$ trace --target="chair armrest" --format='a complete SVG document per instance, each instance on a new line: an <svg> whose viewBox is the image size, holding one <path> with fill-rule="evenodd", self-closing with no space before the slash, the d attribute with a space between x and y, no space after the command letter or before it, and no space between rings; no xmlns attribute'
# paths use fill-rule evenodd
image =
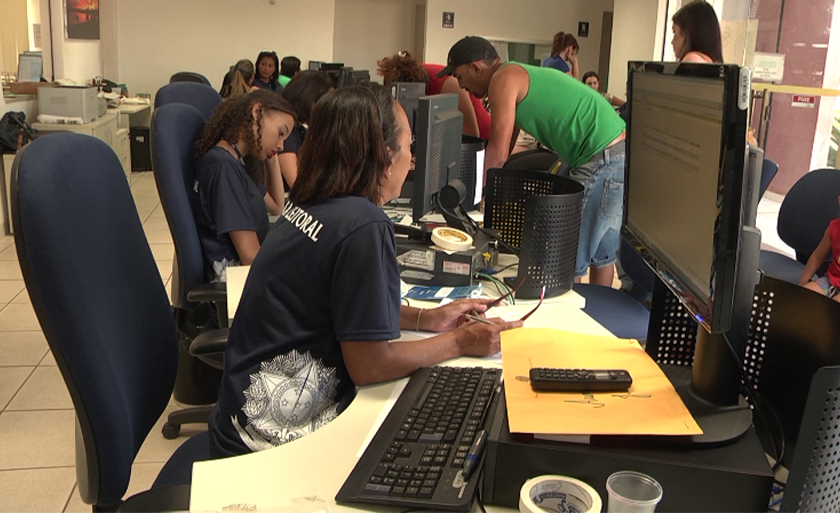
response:
<svg viewBox="0 0 840 513"><path fill-rule="evenodd" d="M200 334L192 340L189 351L191 355L198 357L200 360L214 368L224 370L224 354L230 329L228 328L221 328Z"/></svg>
<svg viewBox="0 0 840 513"><path fill-rule="evenodd" d="M194 302L226 302L227 297L226 290L226 283L222 282L215 282L213 283L203 284L189 291L187 295L187 300Z"/></svg>

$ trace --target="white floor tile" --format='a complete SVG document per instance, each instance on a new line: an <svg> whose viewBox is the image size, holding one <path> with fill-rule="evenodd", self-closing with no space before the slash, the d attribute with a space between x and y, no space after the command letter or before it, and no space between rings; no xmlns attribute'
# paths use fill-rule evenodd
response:
<svg viewBox="0 0 840 513"><path fill-rule="evenodd" d="M172 245L173 243L170 231L168 229L152 229L144 227L144 229L147 239L150 244L163 244Z"/></svg>
<svg viewBox="0 0 840 513"><path fill-rule="evenodd" d="M2 411L23 385L34 369L34 367L0 367L0 411Z"/></svg>
<svg viewBox="0 0 840 513"><path fill-rule="evenodd" d="M39 364L49 350L45 337L41 331L20 331L18 332L7 332L0 334L0 366L35 366Z"/></svg>
<svg viewBox="0 0 840 513"><path fill-rule="evenodd" d="M19 295L25 289L25 283L21 278L16 280L0 280L0 308L7 303L11 301Z"/></svg>
<svg viewBox="0 0 840 513"><path fill-rule="evenodd" d="M149 230L164 230L169 231L169 227L168 223L165 218L159 217L152 217L147 219L144 223L144 229Z"/></svg>
<svg viewBox="0 0 840 513"><path fill-rule="evenodd" d="M8 260L0 261L0 280L22 280L22 276L18 262L15 258L14 260Z"/></svg>
<svg viewBox="0 0 840 513"><path fill-rule="evenodd" d="M149 245L153 254L153 256L156 261L166 262L167 261L171 263L174 257L174 244L161 244L151 243Z"/></svg>
<svg viewBox="0 0 840 513"><path fill-rule="evenodd" d="M35 513L60 511L64 508L69 495L74 488L76 479L75 468L71 467L51 468L10 471L0 471L0 513L25 512ZM91 509L89 505L85 513L90 513Z"/></svg>
<svg viewBox="0 0 840 513"><path fill-rule="evenodd" d="M52 410L72 409L73 405L65 383L57 367L38 366L20 389L13 399L7 406L5 411L19 411Z"/></svg>
<svg viewBox="0 0 840 513"><path fill-rule="evenodd" d="M49 350L37 366L42 367L58 367L54 357Z"/></svg>
<svg viewBox="0 0 840 513"><path fill-rule="evenodd" d="M17 254L15 245L13 244L0 251L0 261L17 261Z"/></svg>
<svg viewBox="0 0 840 513"><path fill-rule="evenodd" d="M28 292L24 288L11 302L15 304L24 304L31 305L31 301Z"/></svg>
<svg viewBox="0 0 840 513"><path fill-rule="evenodd" d="M0 470L33 468L75 466L75 415L73 410L50 410L52 411L3 412L0 416Z"/></svg>
<svg viewBox="0 0 840 513"><path fill-rule="evenodd" d="M13 235L2 235L4 236L0 236L0 250L4 250L5 249L14 243L14 239Z"/></svg>
<svg viewBox="0 0 840 513"><path fill-rule="evenodd" d="M0 311L0 332L9 331L36 331L41 329L31 304L26 304L10 303Z"/></svg>

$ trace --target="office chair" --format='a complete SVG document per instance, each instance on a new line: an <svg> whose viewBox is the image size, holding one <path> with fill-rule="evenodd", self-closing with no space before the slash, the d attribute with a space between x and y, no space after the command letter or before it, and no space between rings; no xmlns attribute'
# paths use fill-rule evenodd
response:
<svg viewBox="0 0 840 513"><path fill-rule="evenodd" d="M779 168L778 164L771 160L765 157L763 162L760 180L759 193L759 201L764 195L773 179L777 173Z"/></svg>
<svg viewBox="0 0 840 513"><path fill-rule="evenodd" d="M810 255L819 244L830 221L840 216L840 207L837 200L840 195L840 170L829 168L811 171L798 180L785 196L778 215L777 228L779 237L796 252L796 260L772 251L762 250L760 254L759 267L768 275L793 283L798 283ZM827 260L817 273L823 275L828 264Z"/></svg>
<svg viewBox="0 0 840 513"><path fill-rule="evenodd" d="M836 511L840 508L840 487L836 484L840 473L840 459L837 452L838 438L840 434L840 394L840 366L827 366L821 368L815 373L810 385L798 439L797 448L787 481L780 511L787 512L813 512Z"/></svg>
<svg viewBox="0 0 840 513"><path fill-rule="evenodd" d="M154 103L155 109L171 103L183 103L195 107L202 115L205 121L209 120L215 110L221 102L221 97L211 86L192 82L176 82L164 86L159 89L156 94Z"/></svg>
<svg viewBox="0 0 840 513"><path fill-rule="evenodd" d="M537 151L506 163L503 170L489 170L486 189L485 224L487 228L499 230L503 241L516 247L520 245L524 220L524 199L533 194L553 194L552 176L546 171L558 158L546 150ZM571 288L586 299L586 305L583 310L619 338L632 338L644 343L648 330L649 312L644 306L622 291L603 286L576 283ZM536 169L519 167L532 164ZM552 163L548 163L553 156ZM499 207L506 205L504 209Z"/></svg>
<svg viewBox="0 0 840 513"><path fill-rule="evenodd" d="M181 82L191 82L205 84L203 85L211 86L210 81L204 76L198 73L186 71L182 71L174 74L170 77L170 83Z"/></svg>
<svg viewBox="0 0 840 513"><path fill-rule="evenodd" d="M214 314L206 306L215 304L215 316L223 329L227 327L226 289L223 283L209 283L203 254L194 216L196 199L193 190L195 179L195 145L203 131L205 122L200 112L190 105L176 103L162 106L154 111L152 118L152 155L154 175L165 216L168 223L175 248L175 255L171 285L171 298L181 345L179 379L175 392L176 399L187 404L210 404L216 402L223 365L223 352L227 337L227 331L206 330L212 325ZM212 406L202 406L172 412L163 429L164 436L171 439L177 437L182 423L207 422ZM191 355L190 344L195 344L199 361ZM200 347L206 348L205 352L200 352Z"/></svg>
<svg viewBox="0 0 840 513"><path fill-rule="evenodd" d="M11 176L12 212L16 250L32 305L71 397L76 415L76 472L80 497L97 510L113 510L121 506L131 511L185 509L189 507L189 486L192 462L210 458L207 432L186 441L166 464L151 490L124 500L134 460L145 438L168 404L177 368L177 335L168 300L119 161L112 149L99 139L72 133L60 133L34 141L17 154Z"/></svg>

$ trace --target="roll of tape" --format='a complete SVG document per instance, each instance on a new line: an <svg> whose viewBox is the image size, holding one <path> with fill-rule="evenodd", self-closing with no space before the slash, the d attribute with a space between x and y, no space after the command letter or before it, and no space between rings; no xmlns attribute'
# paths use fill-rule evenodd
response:
<svg viewBox="0 0 840 513"><path fill-rule="evenodd" d="M519 507L520 513L542 513L546 512L561 513L597 513L601 511L602 501L597 491L587 484L579 480L564 476L550 475L548 476L541 476L528 480L521 489L520 494Z"/></svg>
<svg viewBox="0 0 840 513"><path fill-rule="evenodd" d="M469 234L457 229L446 227L438 227L433 230L431 238L432 242L439 247L449 251L464 251L468 250L472 247L473 239Z"/></svg>

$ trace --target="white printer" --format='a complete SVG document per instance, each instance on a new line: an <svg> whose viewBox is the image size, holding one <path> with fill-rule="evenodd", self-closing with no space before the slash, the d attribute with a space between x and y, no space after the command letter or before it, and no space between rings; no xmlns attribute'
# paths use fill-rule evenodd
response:
<svg viewBox="0 0 840 513"><path fill-rule="evenodd" d="M97 88L81 86L62 86L60 87L42 87L38 89L38 105L40 114L67 117L81 117L84 123L89 123L101 116L100 101L97 96Z"/></svg>

